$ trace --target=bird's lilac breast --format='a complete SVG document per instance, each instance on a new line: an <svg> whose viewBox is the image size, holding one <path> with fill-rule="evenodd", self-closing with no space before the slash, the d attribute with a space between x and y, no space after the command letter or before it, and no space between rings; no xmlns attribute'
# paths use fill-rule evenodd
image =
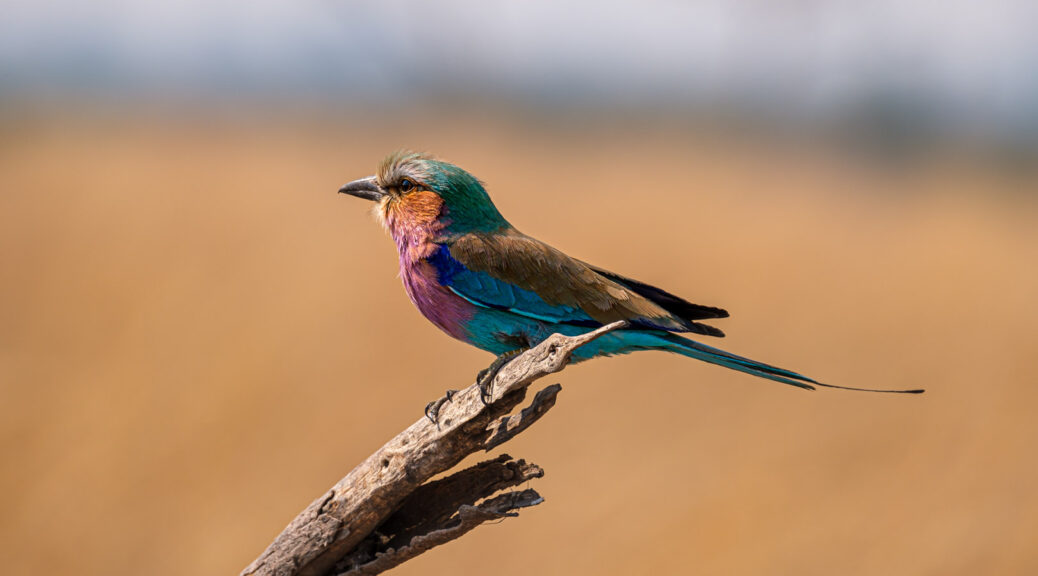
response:
<svg viewBox="0 0 1038 576"><path fill-rule="evenodd" d="M401 261L401 276L407 293L412 302L426 318L453 337L463 340L467 340L466 326L476 312L476 307L461 298L439 283L436 268L425 260L408 262Z"/></svg>
<svg viewBox="0 0 1038 576"><path fill-rule="evenodd" d="M438 221L423 221L412 211L401 210L390 214L387 223L398 249L401 278L410 300L427 319L451 336L464 341L468 341L467 325L476 313L476 307L451 291L440 282L438 267L429 261L434 260L440 246L433 241L442 226Z"/></svg>

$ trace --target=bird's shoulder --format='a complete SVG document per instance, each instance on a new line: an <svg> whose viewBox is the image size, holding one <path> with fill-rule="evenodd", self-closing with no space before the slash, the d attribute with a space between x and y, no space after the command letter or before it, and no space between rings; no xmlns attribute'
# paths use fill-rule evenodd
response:
<svg viewBox="0 0 1038 576"><path fill-rule="evenodd" d="M453 258L468 269L489 274L500 280L512 283L527 289L534 290L552 300L566 300L566 293L555 293L550 289L561 279L567 278L589 284L597 283L596 275L587 266L545 243L519 232L513 228L490 233L474 232L454 237L446 244Z"/></svg>

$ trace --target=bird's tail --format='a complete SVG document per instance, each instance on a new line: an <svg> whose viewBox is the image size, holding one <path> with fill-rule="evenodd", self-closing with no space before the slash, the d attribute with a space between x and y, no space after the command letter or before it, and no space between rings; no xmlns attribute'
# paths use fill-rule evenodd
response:
<svg viewBox="0 0 1038 576"><path fill-rule="evenodd" d="M874 392L915 394L922 393L923 389L897 390L883 390L840 386L822 383L798 373L739 356L671 333L657 334L667 342L665 349L686 356L756 376L802 388L812 390L817 386L848 390Z"/></svg>

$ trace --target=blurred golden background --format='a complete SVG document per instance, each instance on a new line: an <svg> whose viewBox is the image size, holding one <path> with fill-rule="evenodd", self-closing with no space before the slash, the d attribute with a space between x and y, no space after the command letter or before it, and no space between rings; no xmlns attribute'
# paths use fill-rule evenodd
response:
<svg viewBox="0 0 1038 576"><path fill-rule="evenodd" d="M82 82L53 58L19 77L16 41L7 40L0 67L0 275L0 562L6 574L235 574L256 557L298 511L420 414L426 402L469 381L491 358L438 332L410 305L396 275L395 249L362 201L335 194L341 183L371 174L382 156L400 147L429 151L483 178L500 209L517 227L580 258L728 311L723 348L841 385L928 389L922 397L798 390L678 357L647 353L590 362L562 372L559 404L546 418L503 449L543 466L547 476L531 484L547 501L515 518L479 529L396 569L398 574L656 574L1022 574L1038 572L1038 460L1034 455L1038 328L1038 178L1027 123L950 125L937 118L920 127L915 107L820 119L685 102L681 90L660 101L641 93L619 102L522 94L497 81L499 92L429 89L388 104L349 94L349 74L319 89L291 78L241 90L183 72L155 72L156 84L117 67ZM514 69L552 70L549 56L532 53ZM364 11L332 15L374 22L379 10L364 2ZM419 59L417 47L397 47L397 60ZM171 96L160 88L169 84L198 92ZM487 73L462 63L470 81ZM586 46L568 55L579 64Z"/></svg>

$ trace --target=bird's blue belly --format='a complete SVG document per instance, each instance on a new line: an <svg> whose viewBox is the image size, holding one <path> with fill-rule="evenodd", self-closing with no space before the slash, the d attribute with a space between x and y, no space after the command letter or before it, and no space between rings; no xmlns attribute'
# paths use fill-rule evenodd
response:
<svg viewBox="0 0 1038 576"><path fill-rule="evenodd" d="M544 322L499 310L479 309L467 325L468 342L481 349L498 355L534 346L555 333L571 336L583 334L595 328ZM662 336L665 332L637 330L623 330L607 334L575 350L571 359L576 362L599 356L622 354L645 349L666 349L670 347Z"/></svg>

